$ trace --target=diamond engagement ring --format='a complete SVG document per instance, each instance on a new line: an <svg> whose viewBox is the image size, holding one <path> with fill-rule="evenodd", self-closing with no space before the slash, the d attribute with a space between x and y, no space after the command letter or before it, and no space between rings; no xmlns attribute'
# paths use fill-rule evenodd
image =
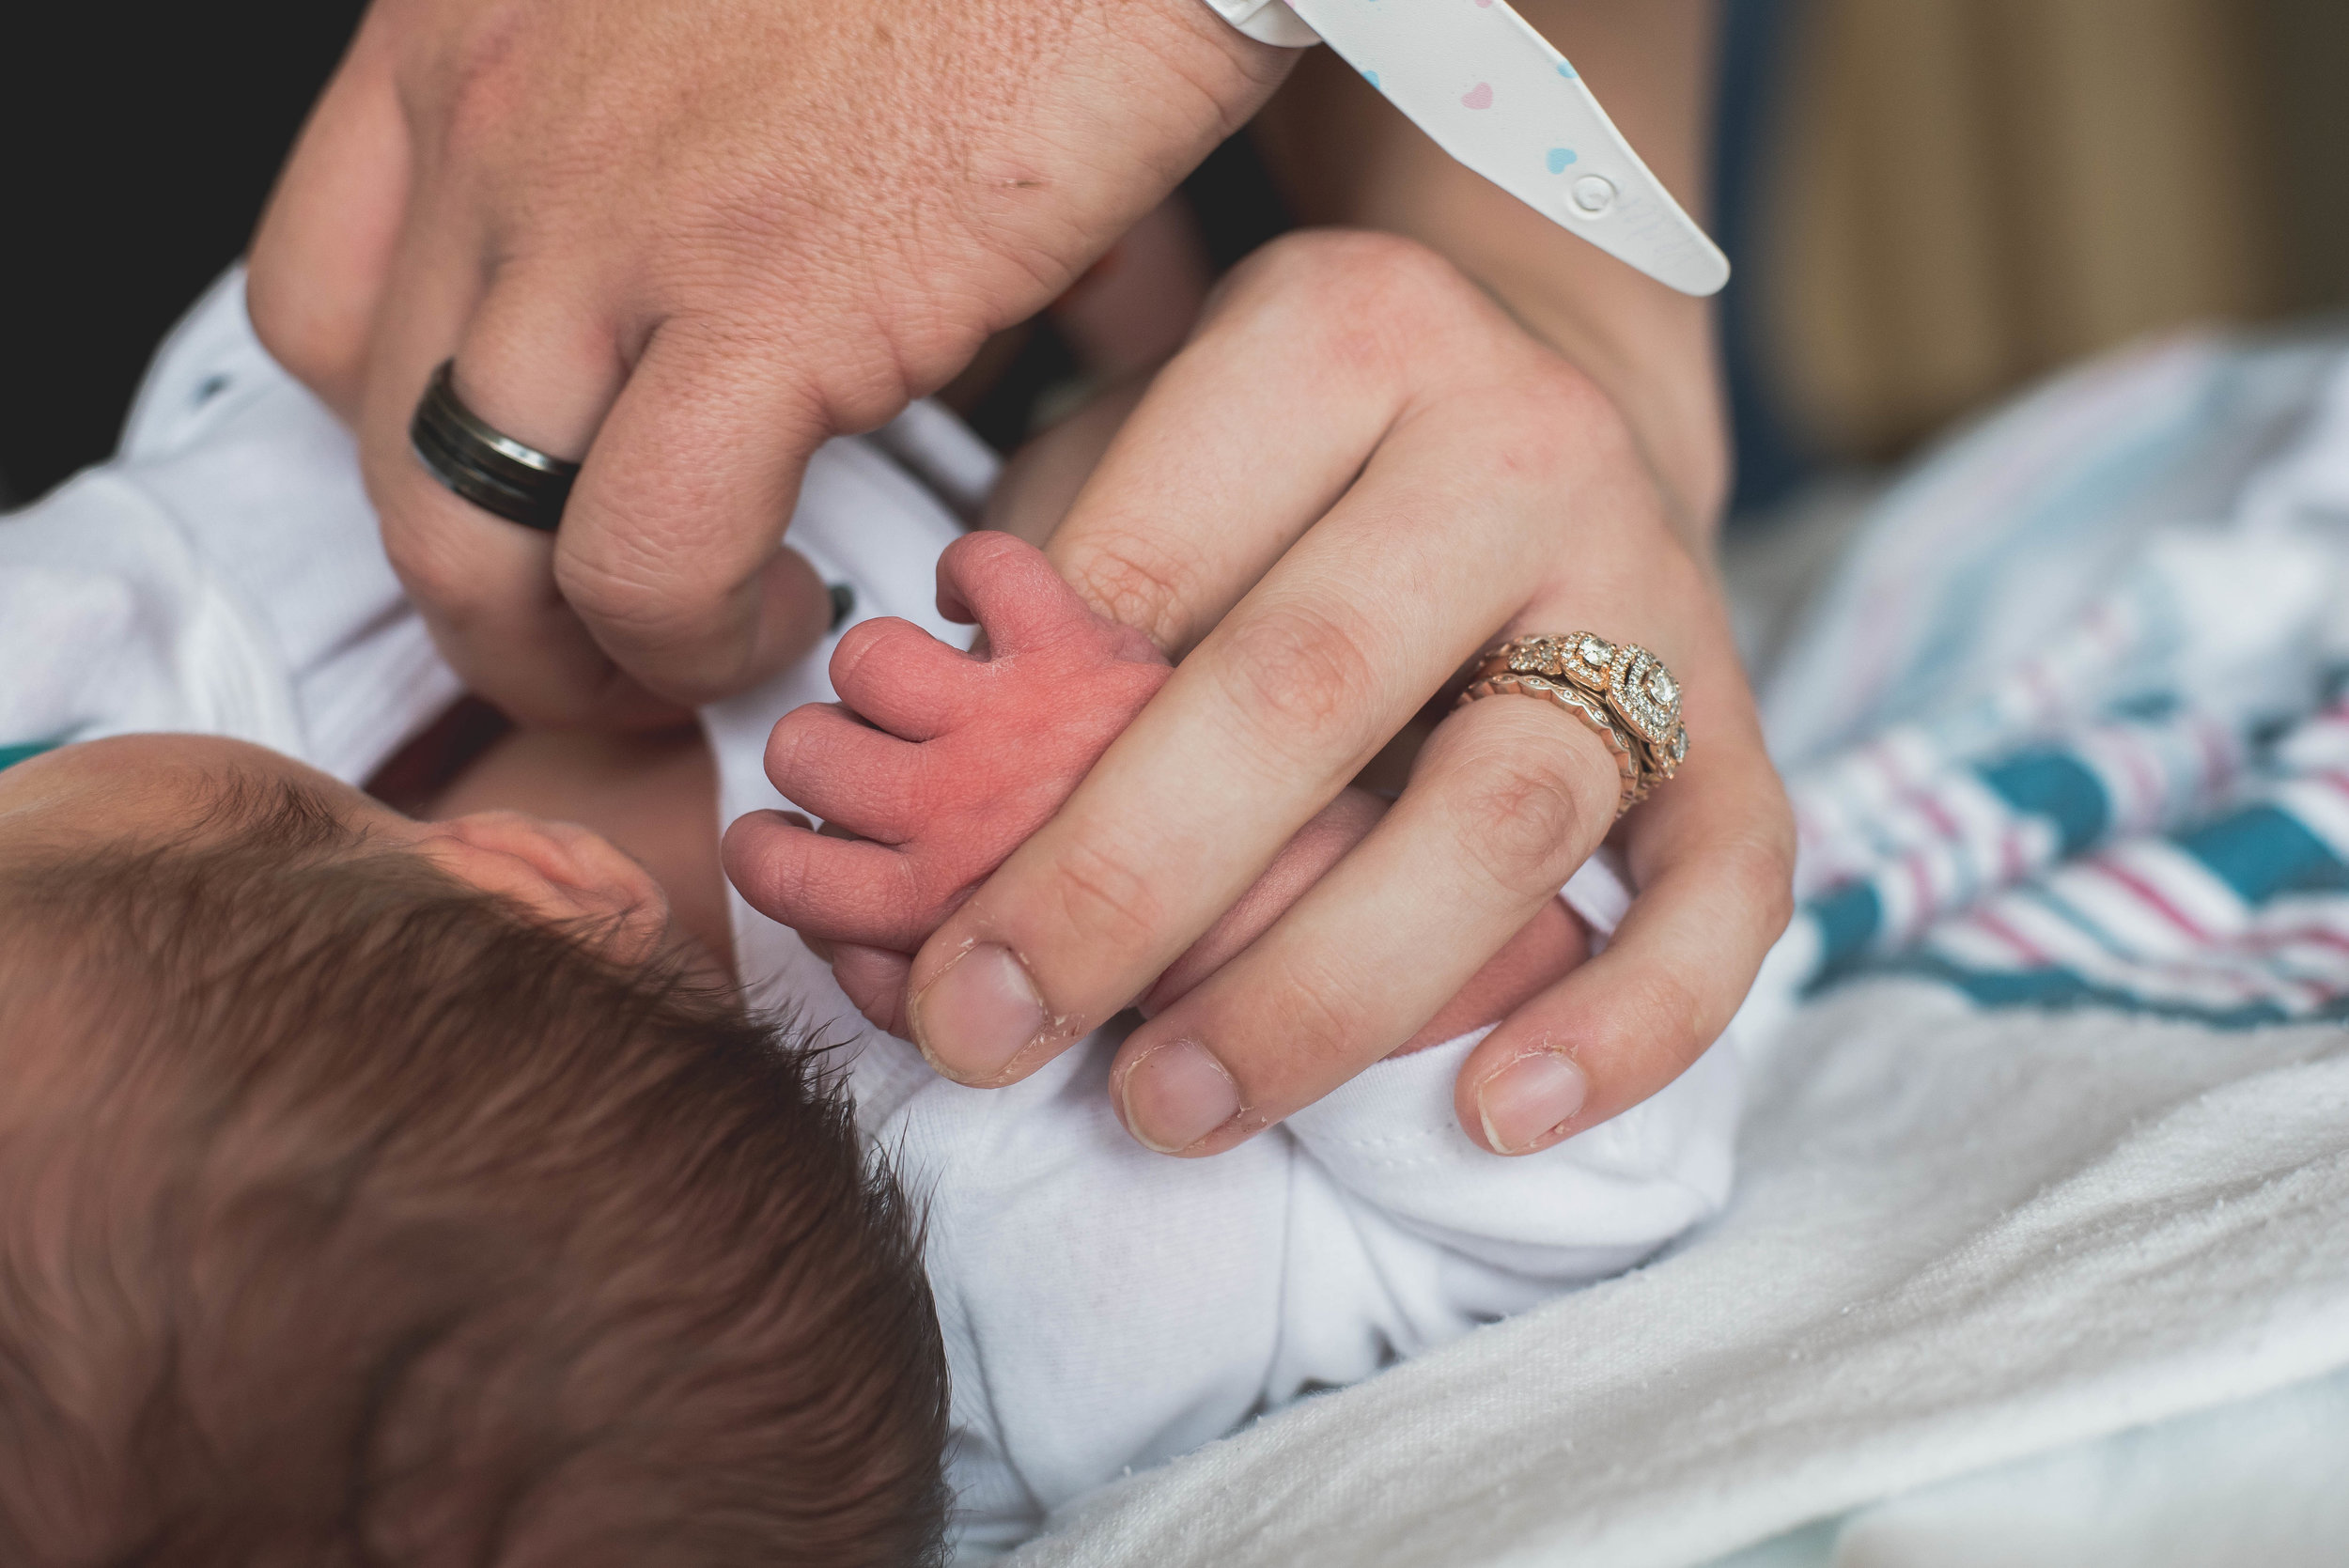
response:
<svg viewBox="0 0 2349 1568"><path fill-rule="evenodd" d="M1680 717L1682 691L1676 679L1655 653L1632 644L1614 644L1589 632L1563 636L1534 635L1504 640L1479 656L1461 703L1502 693L1538 696L1571 713L1607 742L1624 780L1618 815L1676 773L1688 753L1688 736Z"/></svg>

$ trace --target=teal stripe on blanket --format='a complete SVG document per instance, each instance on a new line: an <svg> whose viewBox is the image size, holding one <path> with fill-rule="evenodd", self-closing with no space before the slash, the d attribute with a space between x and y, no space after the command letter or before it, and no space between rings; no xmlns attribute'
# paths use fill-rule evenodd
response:
<svg viewBox="0 0 2349 1568"><path fill-rule="evenodd" d="M1909 975L1951 986L1981 1006L1995 1008L2031 1008L2053 1011L2096 1008L2198 1022L2219 1030L2247 1030L2282 1023L2337 1021L2349 1016L2349 997L2339 997L2307 1013L2293 1013L2271 1001L2255 1001L2217 1008L2152 998L2123 988L2092 982L2068 969L2053 968L2013 970L1979 970L1936 955L1920 954L1901 957L1871 969L1874 974Z"/></svg>
<svg viewBox="0 0 2349 1568"><path fill-rule="evenodd" d="M2102 782L2092 770L2070 753L2055 750L2026 752L1977 769L1984 784L2017 814L2048 819L2055 827L2065 856L2073 855L2100 839L2110 827L2110 803ZM1831 979L1865 955L1884 927L1884 899L1872 879L1842 887L1817 896L1806 904L1805 914L1817 924L1821 937L1820 981Z"/></svg>
<svg viewBox="0 0 2349 1568"><path fill-rule="evenodd" d="M1834 974L1865 952L1882 927L1883 908L1881 898L1873 883L1860 881L1811 900L1805 912L1821 928L1821 977Z"/></svg>
<svg viewBox="0 0 2349 1568"><path fill-rule="evenodd" d="M2198 1021L2220 1029L2247 1029L2288 1021L2310 1022L2349 1018L2349 994L2335 995L2312 1008L2289 1008L2277 1001L2258 1001L2214 1006L2149 996L2057 966L2014 969L1979 969L1933 954L1911 954L1871 965L1872 971L1911 974L1948 984L1983 1006L2059 1010L2097 1007ZM2273 804L2262 802L2174 836L2170 842L2206 867L2248 906L2256 908L2285 893L2349 893L2349 866L2292 814ZM2043 886L2033 895L2039 903L2123 963L2144 962L2147 955L2115 939L2084 911Z"/></svg>
<svg viewBox="0 0 2349 1568"><path fill-rule="evenodd" d="M1984 784L2017 813L2046 818L2056 825L2063 856L2073 856L2100 838L2110 825L2110 803L2104 786L2093 771L2070 753L2056 750L2024 753L1978 770Z"/></svg>
<svg viewBox="0 0 2349 1568"><path fill-rule="evenodd" d="M16 764L56 748L62 742L53 740L8 745L0 745L0 769L4 769Z"/></svg>
<svg viewBox="0 0 2349 1568"><path fill-rule="evenodd" d="M2257 906L2285 892L2336 892L2349 890L2349 871L2328 847L2292 815L2273 805L2261 803L2177 836L2176 844L2227 883L2248 905Z"/></svg>

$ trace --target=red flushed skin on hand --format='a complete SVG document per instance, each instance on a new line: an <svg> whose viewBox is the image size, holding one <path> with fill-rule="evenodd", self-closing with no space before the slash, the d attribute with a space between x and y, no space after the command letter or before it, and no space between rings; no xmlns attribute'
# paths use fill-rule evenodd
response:
<svg viewBox="0 0 2349 1568"><path fill-rule="evenodd" d="M1092 613L1037 550L1005 534L981 532L954 542L939 560L939 607L950 618L981 626L981 652L962 654L900 619L868 620L844 635L830 667L839 705L808 705L783 717L770 737L765 768L779 792L826 819L820 833L771 813L746 819L729 834L728 869L751 904L826 950L841 987L875 1025L905 1035L904 993L913 952L1020 843L1044 825L1173 672L1147 637ZM1249 945L1369 831L1386 807L1376 796L1349 788L1296 835L1260 879L1141 1000L1145 1013L1165 1008ZM1403 1048L1416 1049L1500 1018L1586 956L1585 932L1554 900Z"/></svg>

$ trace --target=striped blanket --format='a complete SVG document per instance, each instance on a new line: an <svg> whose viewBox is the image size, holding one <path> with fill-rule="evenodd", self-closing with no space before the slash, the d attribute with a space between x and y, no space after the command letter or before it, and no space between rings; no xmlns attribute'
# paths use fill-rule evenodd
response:
<svg viewBox="0 0 2349 1568"><path fill-rule="evenodd" d="M1940 978L1984 1005L2115 1006L2234 1027L2349 1015L2349 643L2343 636L2349 569L2349 358L2332 342L2260 348L2197 339L2151 349L2069 377L1968 435L1886 499L1798 644L1766 688L1766 715L1797 809L1799 921L1772 963L1777 984L1811 991L1855 975L1897 970Z"/></svg>

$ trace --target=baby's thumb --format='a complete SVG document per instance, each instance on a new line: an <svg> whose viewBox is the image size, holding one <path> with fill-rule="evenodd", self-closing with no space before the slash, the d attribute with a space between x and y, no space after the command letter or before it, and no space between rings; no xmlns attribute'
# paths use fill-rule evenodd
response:
<svg viewBox="0 0 2349 1568"><path fill-rule="evenodd" d="M1009 535L982 530L955 540L940 556L937 570L939 613L960 624L979 623L997 657L1090 626L1093 617L1039 550Z"/></svg>
<svg viewBox="0 0 2349 1568"><path fill-rule="evenodd" d="M899 1038L910 1038L904 1006L911 960L909 954L843 942L830 943L830 958L836 983L870 1023Z"/></svg>

